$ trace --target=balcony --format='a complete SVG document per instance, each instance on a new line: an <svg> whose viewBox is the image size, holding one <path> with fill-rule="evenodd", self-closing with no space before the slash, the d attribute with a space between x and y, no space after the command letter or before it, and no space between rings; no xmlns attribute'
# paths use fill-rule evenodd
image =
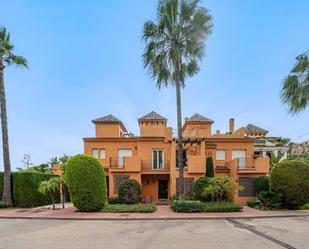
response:
<svg viewBox="0 0 309 249"><path fill-rule="evenodd" d="M155 173L169 173L170 171L170 161L166 160L161 162L162 163L156 163L152 160L142 160L142 164L141 162L142 168L142 172Z"/></svg>
<svg viewBox="0 0 309 249"><path fill-rule="evenodd" d="M251 157L252 158L239 158L231 160L226 163L226 167L230 169L231 174L235 174L233 173L236 172L240 174L253 173L268 173L269 171L270 166L269 159L268 157L259 157L255 158Z"/></svg>
<svg viewBox="0 0 309 249"><path fill-rule="evenodd" d="M130 156L132 157L111 157L110 159L110 163L109 167L111 171L116 171L135 172L139 172L141 169L141 159L135 156Z"/></svg>
<svg viewBox="0 0 309 249"><path fill-rule="evenodd" d="M237 168L238 171L252 171L256 169L255 165L255 161L254 158L238 158L233 160L236 160Z"/></svg>

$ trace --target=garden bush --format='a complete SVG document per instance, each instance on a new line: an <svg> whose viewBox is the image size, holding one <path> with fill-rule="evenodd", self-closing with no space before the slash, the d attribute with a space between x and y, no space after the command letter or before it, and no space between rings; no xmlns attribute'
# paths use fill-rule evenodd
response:
<svg viewBox="0 0 309 249"><path fill-rule="evenodd" d="M120 203L127 204L135 204L140 202L141 200L141 193L142 191L139 182L133 179L128 179L121 182L118 188L118 197L120 201Z"/></svg>
<svg viewBox="0 0 309 249"><path fill-rule="evenodd" d="M255 200L250 200L247 202L247 206L251 208L253 208L257 205L257 201Z"/></svg>
<svg viewBox="0 0 309 249"><path fill-rule="evenodd" d="M210 178L214 177L214 166L212 157L207 157L206 162L206 177L210 177Z"/></svg>
<svg viewBox="0 0 309 249"><path fill-rule="evenodd" d="M105 174L103 168L100 163L96 158L90 156L84 155L76 155L68 160L66 164L65 177L70 195L73 204L79 211L84 212L88 212L97 211L101 210L104 206L106 199L107 192L106 179Z"/></svg>
<svg viewBox="0 0 309 249"><path fill-rule="evenodd" d="M202 212L203 210L203 206L201 201L197 200L191 201L193 200L174 200L171 204L171 209L175 212L184 212L191 213Z"/></svg>
<svg viewBox="0 0 309 249"><path fill-rule="evenodd" d="M232 197L232 192L237 189L241 191L242 187L235 183L232 178L225 176L217 176L213 178L210 178L209 183L206 187L202 193L202 197L204 197L204 199L209 199L212 201L231 201Z"/></svg>
<svg viewBox="0 0 309 249"><path fill-rule="evenodd" d="M262 191L258 196L258 198L261 203L260 205L262 205L267 208L280 208L281 204L282 194L280 193L275 192L271 191Z"/></svg>
<svg viewBox="0 0 309 249"><path fill-rule="evenodd" d="M194 184L194 198L195 200L206 201L210 201L210 198L204 197L203 198L202 194L205 188L209 185L210 179L211 178L205 177L201 177L195 181Z"/></svg>
<svg viewBox="0 0 309 249"><path fill-rule="evenodd" d="M285 207L293 209L298 208L307 203L309 203L309 164L301 161L283 161L275 166L271 171L270 178L270 190L277 192L282 193L282 203Z"/></svg>
<svg viewBox="0 0 309 249"><path fill-rule="evenodd" d="M206 212L238 212L242 211L242 207L241 205L229 202L205 202L207 203L203 203L203 211Z"/></svg>
<svg viewBox="0 0 309 249"><path fill-rule="evenodd" d="M34 207L51 204L52 203L50 197L39 193L38 188L40 183L53 177L59 177L56 175L43 173L32 170L26 170L18 172L12 172L12 192L14 205L18 207L27 208ZM3 173L0 173L0 198L2 197L3 189ZM60 202L60 194L55 196L56 202Z"/></svg>
<svg viewBox="0 0 309 249"><path fill-rule="evenodd" d="M107 213L152 213L156 211L156 205L154 204L129 204L131 205L125 204L115 204L111 205L106 205L102 210L102 212Z"/></svg>
<svg viewBox="0 0 309 249"><path fill-rule="evenodd" d="M301 207L302 210L309 210L309 203L306 204Z"/></svg>
<svg viewBox="0 0 309 249"><path fill-rule="evenodd" d="M256 190L258 194L263 191L269 191L269 177L267 176L261 176L257 178L256 183Z"/></svg>
<svg viewBox="0 0 309 249"><path fill-rule="evenodd" d="M118 197L111 197L108 199L108 203L112 205L116 204L120 204L120 201Z"/></svg>
<svg viewBox="0 0 309 249"><path fill-rule="evenodd" d="M12 173L12 183L13 197L14 205L18 207L28 208L31 207L35 207L45 205L53 203L52 202L49 196L44 195L37 190L41 182L49 179L55 177L59 176L52 174L48 174L32 171L22 171L20 172L16 172ZM58 202L60 201L60 193L55 196L55 201Z"/></svg>
<svg viewBox="0 0 309 249"><path fill-rule="evenodd" d="M4 201L0 201L0 208L6 208L6 203Z"/></svg>

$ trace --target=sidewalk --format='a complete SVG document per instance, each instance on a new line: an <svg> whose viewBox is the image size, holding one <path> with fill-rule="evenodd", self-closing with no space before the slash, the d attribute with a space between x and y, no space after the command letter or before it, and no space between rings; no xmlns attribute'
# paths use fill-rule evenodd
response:
<svg viewBox="0 0 309 249"><path fill-rule="evenodd" d="M246 207L243 208L243 212L208 213L176 213L171 210L169 206L157 206L157 211L153 213L97 213L85 213L75 212L75 208L72 206L68 206L67 208L59 210L52 210L44 208L23 209L19 208L14 208L0 209L0 218L9 218L32 219L56 219L79 220L132 220L173 219L220 219L237 218L237 219L246 218L290 217L305 216L309 216L309 211L304 210L286 211L260 211L252 208Z"/></svg>

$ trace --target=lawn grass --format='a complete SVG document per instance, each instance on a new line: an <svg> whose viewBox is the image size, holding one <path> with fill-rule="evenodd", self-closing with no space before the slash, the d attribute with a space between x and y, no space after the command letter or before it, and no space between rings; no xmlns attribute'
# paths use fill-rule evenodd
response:
<svg viewBox="0 0 309 249"><path fill-rule="evenodd" d="M204 202L203 205L203 212L240 212L242 211L242 207L241 205L229 202L220 202L222 203L216 202Z"/></svg>
<svg viewBox="0 0 309 249"><path fill-rule="evenodd" d="M102 212L107 213L152 213L156 211L156 205L154 204L106 204L104 208L100 211Z"/></svg>

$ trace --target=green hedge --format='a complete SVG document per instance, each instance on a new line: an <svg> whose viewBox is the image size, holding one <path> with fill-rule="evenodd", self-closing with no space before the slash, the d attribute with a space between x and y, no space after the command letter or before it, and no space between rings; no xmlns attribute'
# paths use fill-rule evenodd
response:
<svg viewBox="0 0 309 249"><path fill-rule="evenodd" d="M191 213L202 212L203 210L203 206L202 202L197 200L198 201L184 200L174 200L171 204L171 209L175 212L180 212Z"/></svg>
<svg viewBox="0 0 309 249"><path fill-rule="evenodd" d="M107 213L152 213L156 211L156 205L152 203L152 204L112 204L114 205L109 204L105 206L102 210L102 212Z"/></svg>
<svg viewBox="0 0 309 249"><path fill-rule="evenodd" d="M309 164L301 161L283 161L275 166L271 171L270 178L270 186L271 190L277 192L282 193L282 203L285 207L295 209L293 208L298 208L307 203L309 203Z"/></svg>
<svg viewBox="0 0 309 249"><path fill-rule="evenodd" d="M241 205L229 202L220 202L222 203L216 202L206 202L208 203L203 203L203 211L206 212L238 212L242 211L242 207Z"/></svg>
<svg viewBox="0 0 309 249"><path fill-rule="evenodd" d="M104 206L106 200L107 194L107 190L105 173L103 168L99 161L95 158L87 155L76 155L68 160L66 164L65 174L65 178L67 183L70 195L72 201L74 206L81 212L87 212L100 211Z"/></svg>
<svg viewBox="0 0 309 249"><path fill-rule="evenodd" d="M57 175L51 174L47 174L34 171L23 171L19 172L12 172L12 186L14 206L18 207L27 208L34 207L51 204L51 200L49 196L46 196L38 192L37 188L38 189L40 182L49 179L53 177L58 177ZM3 173L0 173L0 193L2 198L3 188ZM60 200L60 194L55 198L58 203Z"/></svg>

